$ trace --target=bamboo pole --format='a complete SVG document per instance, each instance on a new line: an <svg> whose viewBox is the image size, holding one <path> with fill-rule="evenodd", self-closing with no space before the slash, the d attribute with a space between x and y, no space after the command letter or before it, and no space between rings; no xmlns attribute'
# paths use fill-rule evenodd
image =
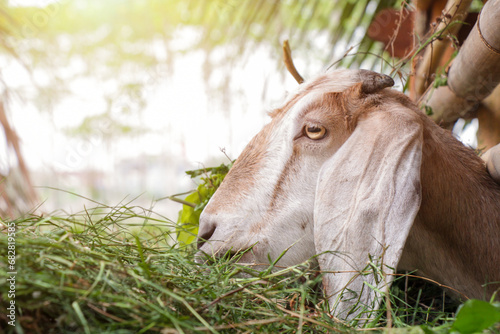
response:
<svg viewBox="0 0 500 334"><path fill-rule="evenodd" d="M489 149L499 143L500 143L500 86L499 84L490 95L482 101L475 115L477 117L479 124L479 128L477 134L478 148L485 150ZM500 170L500 164L499 166L499 172Z"/></svg>
<svg viewBox="0 0 500 334"><path fill-rule="evenodd" d="M421 104L431 110L434 115L430 116L437 122L444 126L452 125L459 117L464 117L471 108L476 105L493 91L500 81L500 32L500 0L490 0L485 5L473 29L469 35L456 58L449 69L447 86L441 86L436 89L428 89L426 93L421 100Z"/></svg>

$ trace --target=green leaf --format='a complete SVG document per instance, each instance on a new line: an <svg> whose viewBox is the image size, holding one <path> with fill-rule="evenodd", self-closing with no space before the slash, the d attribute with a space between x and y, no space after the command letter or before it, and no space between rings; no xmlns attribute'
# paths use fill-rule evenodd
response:
<svg viewBox="0 0 500 334"><path fill-rule="evenodd" d="M195 241L198 230L199 218L201 214L201 210L196 210L192 207L187 205L183 205L183 208L180 213L179 216L177 232L177 238L178 242L184 245L188 245ZM194 192L185 198L185 201L190 202L194 204L200 204L201 200L201 196L198 192Z"/></svg>
<svg viewBox="0 0 500 334"><path fill-rule="evenodd" d="M424 106L426 115L431 116L433 115L433 111L431 107L427 105Z"/></svg>
<svg viewBox="0 0 500 334"><path fill-rule="evenodd" d="M200 169L193 171L187 171L186 173L193 178L194 178L204 175L205 177L200 178L202 182L195 191L188 195L183 201L193 204L191 205L183 205L182 209L179 213L179 217L177 223L177 240L181 246L186 246L191 244L195 241L198 232L199 220L201 214L208 202L222 182L232 165L231 163L227 165L222 164L218 167Z"/></svg>
<svg viewBox="0 0 500 334"><path fill-rule="evenodd" d="M201 175L211 173L209 174L216 175L223 175L227 174L227 173L232 166L232 163L228 164L229 165L221 164L220 166L216 167L209 167L195 170L191 170L184 172L192 178L194 178Z"/></svg>
<svg viewBox="0 0 500 334"><path fill-rule="evenodd" d="M499 322L500 322L500 307L484 301L472 299L464 303L459 309L454 323L450 331L455 331L461 333L461 334L476 333L480 332Z"/></svg>
<svg viewBox="0 0 500 334"><path fill-rule="evenodd" d="M450 323L446 323L442 325L435 327L431 327L428 325L422 325L413 327L409 329L408 334L446 334L450 333L450 328L451 324Z"/></svg>

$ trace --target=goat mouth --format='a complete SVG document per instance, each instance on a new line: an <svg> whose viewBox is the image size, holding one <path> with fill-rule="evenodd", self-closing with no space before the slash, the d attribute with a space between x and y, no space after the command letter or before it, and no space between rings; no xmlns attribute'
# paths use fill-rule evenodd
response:
<svg viewBox="0 0 500 334"><path fill-rule="evenodd" d="M240 249L236 250L232 248L230 249L219 249L215 251L207 252L201 249L195 254L194 258L194 262L198 264L210 264L214 263L218 261L237 263L243 265L251 266L255 265L255 255L252 251L253 246L245 249Z"/></svg>
<svg viewBox="0 0 500 334"><path fill-rule="evenodd" d="M206 242L210 240L210 239L213 235L216 229L216 227L217 226L213 225L206 231L197 237L197 249L201 249L201 248Z"/></svg>

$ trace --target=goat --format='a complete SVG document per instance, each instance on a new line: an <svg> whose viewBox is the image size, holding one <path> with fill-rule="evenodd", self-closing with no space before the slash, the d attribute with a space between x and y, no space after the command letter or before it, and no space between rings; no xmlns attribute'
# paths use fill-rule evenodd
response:
<svg viewBox="0 0 500 334"><path fill-rule="evenodd" d="M239 261L243 263L261 264L278 258L286 250L277 265L288 266L298 264L316 255L320 268L324 272L323 285L333 314L353 317L357 303L368 305L378 301L376 289L370 289L366 283L386 292L392 279L390 273L397 269L412 271L446 285L470 298L489 298L500 288L500 187L488 173L482 160L470 149L465 147L446 130L439 127L416 107L405 95L390 88L394 83L390 77L365 70L338 70L329 72L301 85L296 93L291 95L282 106L271 113L272 119L247 145L201 215L198 237L198 260L202 254L213 255L245 251ZM385 280L365 273L368 257L385 267Z"/></svg>

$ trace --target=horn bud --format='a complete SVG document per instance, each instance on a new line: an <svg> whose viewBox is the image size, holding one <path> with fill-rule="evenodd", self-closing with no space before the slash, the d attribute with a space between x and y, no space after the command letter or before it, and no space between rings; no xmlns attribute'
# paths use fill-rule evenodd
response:
<svg viewBox="0 0 500 334"><path fill-rule="evenodd" d="M361 89L363 93L368 94L372 94L377 92L385 88L394 86L394 80L389 76L384 74L380 74L372 71L364 70L359 70L362 83Z"/></svg>

